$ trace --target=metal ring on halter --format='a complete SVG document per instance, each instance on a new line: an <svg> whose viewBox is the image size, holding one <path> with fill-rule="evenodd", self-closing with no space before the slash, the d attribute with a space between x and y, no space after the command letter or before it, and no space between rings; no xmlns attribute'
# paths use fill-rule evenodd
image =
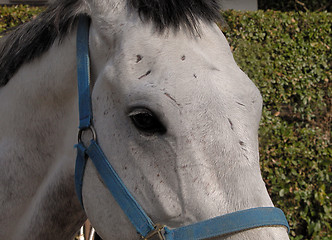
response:
<svg viewBox="0 0 332 240"><path fill-rule="evenodd" d="M141 239L144 240L148 240L156 237L159 240L165 240L164 235L165 226L163 225L157 224L154 226L154 230L153 230L145 237L142 236Z"/></svg>
<svg viewBox="0 0 332 240"><path fill-rule="evenodd" d="M79 129L78 136L78 143L83 143L84 146L83 140L82 142L82 138L83 132L90 131L92 134L92 139L90 139L96 141L97 137L96 136L96 132L93 126L91 124L90 126L85 128Z"/></svg>

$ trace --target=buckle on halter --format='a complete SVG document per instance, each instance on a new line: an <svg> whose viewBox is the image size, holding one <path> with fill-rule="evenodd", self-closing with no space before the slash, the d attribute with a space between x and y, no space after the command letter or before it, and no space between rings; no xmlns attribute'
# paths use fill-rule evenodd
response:
<svg viewBox="0 0 332 240"><path fill-rule="evenodd" d="M141 238L143 240L148 240L152 239L165 240L164 233L164 229L165 231L164 227L166 226L163 225L157 224L154 226L154 230L153 230L146 235L148 236L143 237L142 235Z"/></svg>

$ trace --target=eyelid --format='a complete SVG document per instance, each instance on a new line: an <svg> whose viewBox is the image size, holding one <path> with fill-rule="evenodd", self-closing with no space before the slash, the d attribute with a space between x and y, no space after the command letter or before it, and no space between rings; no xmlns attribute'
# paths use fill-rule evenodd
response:
<svg viewBox="0 0 332 240"><path fill-rule="evenodd" d="M129 112L128 115L129 117L134 116L138 114L147 114L147 113L151 115L151 116L155 116L156 115L152 113L149 109L142 107L141 108L139 107L137 108L136 108Z"/></svg>

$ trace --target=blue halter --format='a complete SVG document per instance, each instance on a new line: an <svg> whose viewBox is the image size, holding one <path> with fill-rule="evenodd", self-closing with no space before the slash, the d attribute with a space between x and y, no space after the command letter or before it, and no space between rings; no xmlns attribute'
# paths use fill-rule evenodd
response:
<svg viewBox="0 0 332 240"><path fill-rule="evenodd" d="M90 158L98 171L103 181L133 225L142 239L150 239L154 237L167 240L194 240L211 238L259 227L270 226L284 226L289 230L289 226L284 214L280 209L272 207L267 207L253 208L224 215L204 221L175 229L171 229L166 226L154 224L131 194L117 174L107 159L97 142L96 135L92 123L92 114L90 90L90 79L89 48L89 21L88 17L80 17L77 33L77 68L78 80L79 102L79 115L80 121L78 143L76 146L77 150L77 155L75 173L75 186L77 195L83 208L82 189L83 179L86 161ZM93 138L87 148L81 140L81 134L86 131L92 131Z"/></svg>

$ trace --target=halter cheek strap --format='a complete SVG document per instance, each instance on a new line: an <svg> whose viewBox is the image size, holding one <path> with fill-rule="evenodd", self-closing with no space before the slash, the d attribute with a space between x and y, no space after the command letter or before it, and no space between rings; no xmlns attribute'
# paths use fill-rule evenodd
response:
<svg viewBox="0 0 332 240"><path fill-rule="evenodd" d="M157 236L161 239L170 240L192 240L205 239L225 235L258 227L273 226L284 226L289 230L289 226L284 214L280 209L272 207L253 208L224 215L204 221L175 229L171 229L166 226L154 224L131 194L117 174L109 162L98 144L96 135L92 123L92 114L90 90L90 84L89 47L88 43L89 37L89 19L86 17L80 17L77 34L77 67L78 81L79 103L79 117L80 119L78 144L76 145L77 151L77 155L75 171L75 186L77 195L83 208L82 191L83 179L86 161L90 158L98 171L104 183L135 228L140 235L142 239L150 239ZM91 131L93 136L88 147L81 141L81 134L86 131Z"/></svg>
<svg viewBox="0 0 332 240"><path fill-rule="evenodd" d="M90 89L90 76L89 71L90 67L89 62L89 49L88 45L89 39L89 19L86 17L80 17L77 33L77 60L78 89L79 95L79 116L80 120L79 129L79 135L78 144L76 145L77 151L77 155L75 171L75 186L77 194L83 208L82 192L83 178L87 159L90 158L101 176L105 184L132 223L136 228L137 232L144 236L153 231L155 227L150 218L146 214L127 189L124 184L108 161L106 157L97 142L96 135L92 123L92 117ZM86 131L92 131L94 136L87 148L81 140L81 134Z"/></svg>

